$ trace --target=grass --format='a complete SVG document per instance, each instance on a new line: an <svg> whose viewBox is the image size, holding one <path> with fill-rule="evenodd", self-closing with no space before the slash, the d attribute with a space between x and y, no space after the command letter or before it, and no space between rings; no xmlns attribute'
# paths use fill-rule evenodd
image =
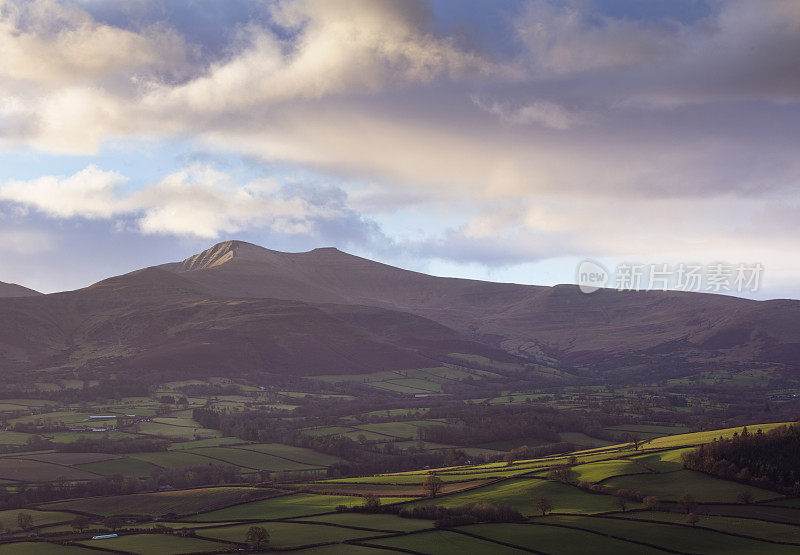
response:
<svg viewBox="0 0 800 555"><path fill-rule="evenodd" d="M766 553L774 554L797 553L797 547L769 543L741 538L703 529L642 521L633 522L626 520L580 516L553 515L541 519L541 523L554 523L567 525L649 543L669 549L687 553L704 554L743 554Z"/></svg>
<svg viewBox="0 0 800 555"><path fill-rule="evenodd" d="M134 553L166 555L188 553L212 552L227 549L227 545L201 539L180 537L163 534L134 534L101 540L89 540L78 543L95 548L104 548Z"/></svg>
<svg viewBox="0 0 800 555"><path fill-rule="evenodd" d="M251 450L313 466L327 466L341 462L343 459L314 451L309 449L281 444L273 443L269 444L252 444L239 446L238 449Z"/></svg>
<svg viewBox="0 0 800 555"><path fill-rule="evenodd" d="M797 543L800 544L800 527L786 524L767 522L743 518L700 515L698 525L704 527L725 532L729 532L763 539ZM646 511L631 513L627 516L631 519L664 522L685 523L685 515L680 513ZM757 509L752 512L757 515Z"/></svg>
<svg viewBox="0 0 800 555"><path fill-rule="evenodd" d="M732 437L734 433L741 433L742 427L692 433L658 438L651 440L645 445L648 449L653 448L678 447L693 445L697 445L710 442L719 437ZM782 423L773 423L748 426L750 432L755 433L759 428L766 432L770 430L784 425L791 424L789 421Z"/></svg>
<svg viewBox="0 0 800 555"><path fill-rule="evenodd" d="M698 502L735 503L739 492L746 490L751 492L755 500L763 500L778 497L776 493L746 485L711 477L701 473L689 470L682 470L665 474L626 476L611 479L603 483L609 487L639 490L646 495L654 495L663 500L675 500L684 493L688 492L692 494Z"/></svg>
<svg viewBox="0 0 800 555"><path fill-rule="evenodd" d="M627 541L601 536L588 532L558 527L529 524L483 524L464 527L464 530L488 539L497 540L524 546L535 546L537 550L554 555L579 553L583 555L597 555L615 553L623 553L631 555L648 554L657 552L656 550Z"/></svg>
<svg viewBox="0 0 800 555"><path fill-rule="evenodd" d="M569 442L581 447L598 447L610 445L612 444L612 442L592 437L582 433L574 432L567 432L559 434L560 440L564 442Z"/></svg>
<svg viewBox="0 0 800 555"><path fill-rule="evenodd" d="M202 466L212 464L220 464L220 462L191 452L183 451L167 451L163 452L139 453L131 455L131 457L163 468L181 468L195 466Z"/></svg>
<svg viewBox="0 0 800 555"><path fill-rule="evenodd" d="M8 543L0 545L0 554L5 555L88 555L93 553L97 553L97 551L75 546L63 546L45 542L18 542L14 543Z"/></svg>
<svg viewBox="0 0 800 555"><path fill-rule="evenodd" d="M633 462L625 460L610 460L578 465L573 468L576 474L578 480L594 482L598 482L610 477L636 473L647 472L645 468Z"/></svg>
<svg viewBox="0 0 800 555"><path fill-rule="evenodd" d="M220 432L216 430L204 428L198 426L194 427L178 426L154 422L143 422L139 424L139 432L143 434L163 437L168 439L183 440L206 439L220 436Z"/></svg>
<svg viewBox="0 0 800 555"><path fill-rule="evenodd" d="M22 433L10 431L0 431L0 444L17 445L23 445L33 436L32 434Z"/></svg>
<svg viewBox="0 0 800 555"><path fill-rule="evenodd" d="M278 522L268 522L257 525L264 527L270 533L270 547L287 548L326 542L340 542L346 540L374 536L375 532L356 530L334 526ZM239 542L244 542L247 531L253 524L249 523L238 525L198 530L197 534L202 537Z"/></svg>
<svg viewBox="0 0 800 555"><path fill-rule="evenodd" d="M688 448L678 449L647 455L637 456L630 458L642 463L658 472L670 472L677 471L682 469L681 457L682 453L693 450L693 446Z"/></svg>
<svg viewBox="0 0 800 555"><path fill-rule="evenodd" d="M153 493L134 494L108 497L90 498L51 503L44 505L48 509L80 511L103 516L123 514L162 515L173 513L178 514L190 514L217 509L241 501L244 494L258 495L271 492L271 490L245 487L217 487Z"/></svg>
<svg viewBox="0 0 800 555"><path fill-rule="evenodd" d="M462 555L472 553L479 553L483 555L496 554L520 554L519 550L503 546L498 544L449 531L430 531L411 535L372 540L365 542L369 545L384 546L409 550L421 553L429 553L439 555Z"/></svg>
<svg viewBox="0 0 800 555"><path fill-rule="evenodd" d="M512 479L461 493L449 495L435 499L428 499L415 503L441 505L450 507L480 502L500 503L512 505L524 514L530 515L535 512L533 499L539 495L546 495L551 501L555 511L573 513L594 513L615 510L614 496L588 493L575 487L551 481L535 479Z"/></svg>
<svg viewBox="0 0 800 555"><path fill-rule="evenodd" d="M0 525L3 529L10 530L19 530L17 519L19 514L24 513L29 514L33 519L33 526L42 526L72 520L76 515L70 513L53 511L44 511L21 509L14 509L10 510L0 511Z"/></svg>
<svg viewBox="0 0 800 555"><path fill-rule="evenodd" d="M281 471L284 470L309 470L317 467L276 457L265 453L254 451L229 447L210 447L195 449L190 452L217 460L217 464L221 462L237 466L259 470Z"/></svg>
<svg viewBox="0 0 800 555"><path fill-rule="evenodd" d="M120 455L97 453L43 453L34 455L27 455L22 458L43 462L64 465L71 465L84 464L110 460L120 458Z"/></svg>
<svg viewBox="0 0 800 555"><path fill-rule="evenodd" d="M212 438L173 443L169 446L168 450L184 450L205 447L212 447L216 446L242 443L242 440L234 437L218 437Z"/></svg>
<svg viewBox="0 0 800 555"><path fill-rule="evenodd" d="M121 458L78 465L75 468L102 475L110 475L119 474L124 476L145 477L150 476L153 471L158 469L158 467L145 461L134 458Z"/></svg>
<svg viewBox="0 0 800 555"><path fill-rule="evenodd" d="M420 484L400 485L373 484L355 483L341 484L326 482L320 482L311 484L298 484L297 487L317 493L349 495L362 495L371 494L379 496L391 496L420 497L425 495ZM446 483L443 487L441 493L444 494L481 484L481 481L472 482Z"/></svg>
<svg viewBox="0 0 800 555"><path fill-rule="evenodd" d="M403 518L388 514L344 513L337 513L307 518L303 521L325 522L345 526L363 527L390 532L394 531L403 532L414 531L433 527L433 522L428 520Z"/></svg>
<svg viewBox="0 0 800 555"><path fill-rule="evenodd" d="M63 478L69 480L80 480L97 479L97 475L78 469L70 467L30 460L7 458L0 458L0 478L14 480L38 482L43 481L53 481Z"/></svg>
<svg viewBox="0 0 800 555"><path fill-rule="evenodd" d="M363 504L363 498L350 496L319 495L309 494L294 494L235 506L198 515L192 520L205 522L212 521L255 519L273 519L306 516L333 511L339 505L353 506ZM382 498L382 503L398 501L403 499L390 499Z"/></svg>

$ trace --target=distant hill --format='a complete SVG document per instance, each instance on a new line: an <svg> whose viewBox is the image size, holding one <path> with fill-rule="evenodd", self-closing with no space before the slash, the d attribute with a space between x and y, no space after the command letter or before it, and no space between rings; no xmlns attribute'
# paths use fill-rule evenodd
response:
<svg viewBox="0 0 800 555"><path fill-rule="evenodd" d="M457 353L501 363L524 363L506 352L473 340L445 326L412 314L373 307L259 298L232 298L211 293L192 281L156 266L108 279L85 289L37 297L0 299L0 368L7 370L46 369L84 369L178 377L270 373L297 376L320 374L352 374L437 366Z"/></svg>
<svg viewBox="0 0 800 555"><path fill-rule="evenodd" d="M23 286L11 283L0 282L0 298L13 297L28 297L42 295L39 292L32 289L27 288Z"/></svg>
<svg viewBox="0 0 800 555"><path fill-rule="evenodd" d="M800 364L800 301L784 300L759 302L718 295L672 292L619 292L605 289L587 296L571 285L545 287L436 277L400 269L328 248L301 253L277 252L244 242L226 241L187 259L110 278L85 289L49 295L0 299L0 368L14 370L53 368L166 372L178 376L241 374L264 372L290 375L347 374L435 366L444 361L468 360L484 366L511 364L520 369L527 363L548 359L588 375L614 375L626 380L677 375L708 365L770 364L796 374Z"/></svg>
<svg viewBox="0 0 800 555"><path fill-rule="evenodd" d="M410 312L433 320L483 342L521 356L536 356L543 352L574 365L616 367L655 363L671 365L677 362L731 361L738 362L764 361L800 365L800 300L753 301L722 295L680 292L623 292L607 289L588 295L571 285L547 287L436 277L392 267L326 247L302 253L277 252L244 242L225 241L182 262L161 267L189 279L210 294L234 297L272 298L368 305Z"/></svg>

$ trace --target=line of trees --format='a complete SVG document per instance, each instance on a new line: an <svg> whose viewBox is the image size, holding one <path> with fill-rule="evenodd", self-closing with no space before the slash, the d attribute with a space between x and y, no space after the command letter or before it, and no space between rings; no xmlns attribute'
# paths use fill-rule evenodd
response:
<svg viewBox="0 0 800 555"><path fill-rule="evenodd" d="M727 439L721 438L682 454L683 467L724 478L778 491L790 495L800 495L800 424L794 424L789 426L782 426L765 433L759 428L756 433L752 433L745 427L731 438Z"/></svg>

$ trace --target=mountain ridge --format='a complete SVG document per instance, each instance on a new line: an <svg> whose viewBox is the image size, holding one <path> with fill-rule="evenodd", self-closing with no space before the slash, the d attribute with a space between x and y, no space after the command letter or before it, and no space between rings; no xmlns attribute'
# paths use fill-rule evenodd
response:
<svg viewBox="0 0 800 555"><path fill-rule="evenodd" d="M0 282L0 298L29 297L42 295L42 293L24 286L13 283Z"/></svg>
<svg viewBox="0 0 800 555"><path fill-rule="evenodd" d="M224 241L182 261L153 266L103 280L84 289L48 295L0 299L0 370L73 369L120 370L143 373L168 369L181 375L248 372L299 374L356 373L468 360L485 366L547 364L592 376L623 377L674 375L717 365L744 367L769 364L800 375L800 302L791 300L755 301L717 295L677 292L625 292L606 289L587 295L571 284L548 287L437 277L398 268L329 248L287 254L240 241Z"/></svg>

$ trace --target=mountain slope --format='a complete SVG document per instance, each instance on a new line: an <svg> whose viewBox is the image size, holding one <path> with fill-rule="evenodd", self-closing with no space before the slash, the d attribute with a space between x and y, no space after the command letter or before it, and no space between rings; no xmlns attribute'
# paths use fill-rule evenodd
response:
<svg viewBox="0 0 800 555"><path fill-rule="evenodd" d="M242 242L226 241L184 261L161 267L193 282L210 294L234 297L275 298L319 302L331 302L384 307L420 315L518 355L535 355L543 351L573 364L613 366L658 361L671 357L687 362L714 361L800 363L800 302L788 300L759 302L720 295L677 292L621 292L605 289L587 296L574 286L544 287L436 277L392 267L327 248L301 253L282 253Z"/></svg>
<svg viewBox="0 0 800 555"><path fill-rule="evenodd" d="M0 282L0 298L17 297L28 297L42 295L38 291L19 285L11 283Z"/></svg>
<svg viewBox="0 0 800 555"><path fill-rule="evenodd" d="M511 363L520 368L543 357L554 358L587 374L615 376L632 381L648 376L657 378L694 372L705 367L732 367L768 363L796 375L800 366L800 302L787 300L759 302L717 295L670 292L620 292L606 289L587 296L573 286L544 287L436 277L392 267L328 248L302 253L284 253L230 240L180 262L148 268L108 279L84 289L50 295L0 299L0 370L9 372L48 369L70 371L79 369L140 375L230 375L260 373L293 375L346 374L435 366L444 361L468 360L490 366Z"/></svg>
<svg viewBox="0 0 800 555"><path fill-rule="evenodd" d="M108 279L81 290L29 298L0 299L0 368L5 370L84 369L146 376L177 377L266 373L290 375L349 374L437 366L456 352L505 362L515 361L514 357L491 347L471 340L442 325L412 314L371 307L356 307L271 299L234 299L211 294L192 281L157 266Z"/></svg>

